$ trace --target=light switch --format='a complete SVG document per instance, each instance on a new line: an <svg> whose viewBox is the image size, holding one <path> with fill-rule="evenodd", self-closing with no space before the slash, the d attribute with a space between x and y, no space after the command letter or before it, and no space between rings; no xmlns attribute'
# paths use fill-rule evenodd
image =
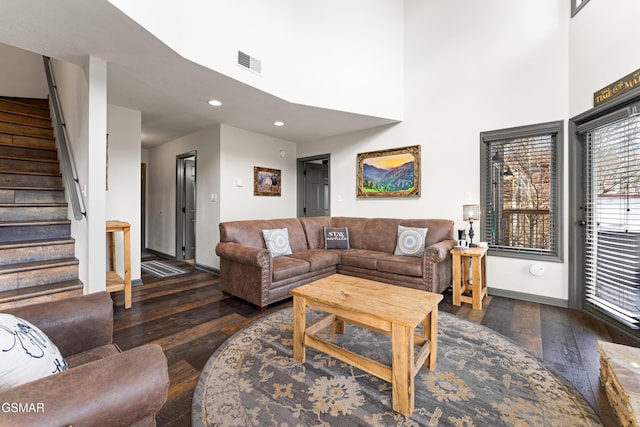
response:
<svg viewBox="0 0 640 427"><path fill-rule="evenodd" d="M243 181L242 179L236 179L236 186L238 187L242 187L244 186Z"/></svg>

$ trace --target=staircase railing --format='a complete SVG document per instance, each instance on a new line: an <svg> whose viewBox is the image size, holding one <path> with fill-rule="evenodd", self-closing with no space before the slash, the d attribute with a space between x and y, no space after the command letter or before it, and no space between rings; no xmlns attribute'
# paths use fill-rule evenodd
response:
<svg viewBox="0 0 640 427"><path fill-rule="evenodd" d="M69 142L66 126L63 115L59 96L53 72L53 69L50 57L43 56L44 66L48 84L49 96L52 114L52 119L63 172L63 177L66 182L66 187L68 190L69 198L73 211L75 220L81 220L86 214L86 210L73 155Z"/></svg>

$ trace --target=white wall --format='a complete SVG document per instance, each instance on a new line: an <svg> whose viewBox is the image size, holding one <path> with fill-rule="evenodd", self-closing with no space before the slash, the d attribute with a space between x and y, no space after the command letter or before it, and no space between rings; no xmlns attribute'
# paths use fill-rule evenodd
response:
<svg viewBox="0 0 640 427"><path fill-rule="evenodd" d="M221 125L221 164L220 175L221 179L220 196L221 209L220 214L220 221L251 219L264 219L290 217L296 217L296 143L271 137L226 125ZM254 196L253 180L254 166L263 167L281 170L282 174L281 196ZM283 151L284 157L280 156Z"/></svg>
<svg viewBox="0 0 640 427"><path fill-rule="evenodd" d="M636 0L591 1L571 20L570 29L570 115L574 116L588 110L593 107L593 94L603 88L632 72L640 69L640 44L636 43L638 22L640 15L640 3Z"/></svg>
<svg viewBox="0 0 640 427"><path fill-rule="evenodd" d="M176 155L193 151L197 151L196 206L196 263L206 267L219 269L219 259L215 253L215 247L219 240L219 222L229 220L288 217L296 216L296 145L291 142L224 125L219 125L178 139L145 151L148 164L147 221L147 248L175 257L175 236L176 224L175 209L176 187ZM282 197L253 196L253 166L273 168L282 170ZM284 151L284 158L279 154Z"/></svg>
<svg viewBox="0 0 640 427"><path fill-rule="evenodd" d="M107 130L109 135L108 150L108 190L106 194L106 219L111 220L119 220L127 222L131 225L130 234L131 264L131 278L135 281L140 279L141 225L141 212L140 208L141 192L141 176L140 172L141 156L141 112L113 105L108 105L107 114ZM118 274L124 278L122 233L116 233L116 265Z"/></svg>
<svg viewBox="0 0 640 427"><path fill-rule="evenodd" d="M220 212L220 202L211 202L211 194L220 194L220 127L216 126L183 137L148 150L147 167L148 186L147 199L147 247L152 250L176 257L175 245L176 223L176 156L192 151L196 153L196 263L208 267L218 268L218 261L214 251L219 237L218 227Z"/></svg>
<svg viewBox="0 0 640 427"><path fill-rule="evenodd" d="M479 201L479 132L568 118L568 43L569 5L552 0L515 3L509 0L490 0L482 2L406 0L405 5L405 119L403 123L377 130L356 133L298 146L298 157L331 152L331 215L408 217L413 218L449 218L456 221L456 228L469 228L462 220L462 204ZM419 144L422 148L422 197L414 199L358 200L355 196L356 153ZM568 298L566 263L545 263L546 275L538 279L527 272L531 262L507 258L490 257L487 262L488 287L564 300ZM465 200L466 193L471 193L471 200Z"/></svg>
<svg viewBox="0 0 640 427"><path fill-rule="evenodd" d="M54 61L53 65L67 129L76 165L81 187L85 190L86 218L80 221L72 220L71 233L75 240L75 248L76 256L79 260L79 275L84 284L85 293L97 292L106 289L105 270L106 250L105 246L106 178L106 125L107 115L106 92L106 62L98 58L89 57L82 68L62 61ZM68 217L73 218L71 210Z"/></svg>
<svg viewBox="0 0 640 427"><path fill-rule="evenodd" d="M34 98L38 98L42 99L48 97L48 92L42 56L33 53L0 43L0 68L2 71L2 78L0 78L0 96Z"/></svg>
<svg viewBox="0 0 640 427"><path fill-rule="evenodd" d="M403 2L384 0L326 0L319 2L312 0L237 0L232 2L221 0L186 0L178 3L174 2L111 0L109 1L185 58L259 89L295 103L401 120L403 111L403 87L402 83L403 61ZM262 77L236 65L238 49L262 61Z"/></svg>

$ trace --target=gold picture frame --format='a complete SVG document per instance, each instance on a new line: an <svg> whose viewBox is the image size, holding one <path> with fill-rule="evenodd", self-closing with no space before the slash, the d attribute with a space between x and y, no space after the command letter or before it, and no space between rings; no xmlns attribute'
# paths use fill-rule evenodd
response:
<svg viewBox="0 0 640 427"><path fill-rule="evenodd" d="M357 154L357 198L394 197L420 197L420 171L421 145L411 146Z"/></svg>
<svg viewBox="0 0 640 427"><path fill-rule="evenodd" d="M254 166L254 196L281 196L281 170L261 167Z"/></svg>

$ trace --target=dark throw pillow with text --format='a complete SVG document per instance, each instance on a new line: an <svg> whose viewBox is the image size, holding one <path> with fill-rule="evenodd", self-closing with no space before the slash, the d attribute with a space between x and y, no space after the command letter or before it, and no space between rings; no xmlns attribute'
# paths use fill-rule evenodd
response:
<svg viewBox="0 0 640 427"><path fill-rule="evenodd" d="M349 235L347 227L337 228L324 227L325 249L349 249Z"/></svg>

